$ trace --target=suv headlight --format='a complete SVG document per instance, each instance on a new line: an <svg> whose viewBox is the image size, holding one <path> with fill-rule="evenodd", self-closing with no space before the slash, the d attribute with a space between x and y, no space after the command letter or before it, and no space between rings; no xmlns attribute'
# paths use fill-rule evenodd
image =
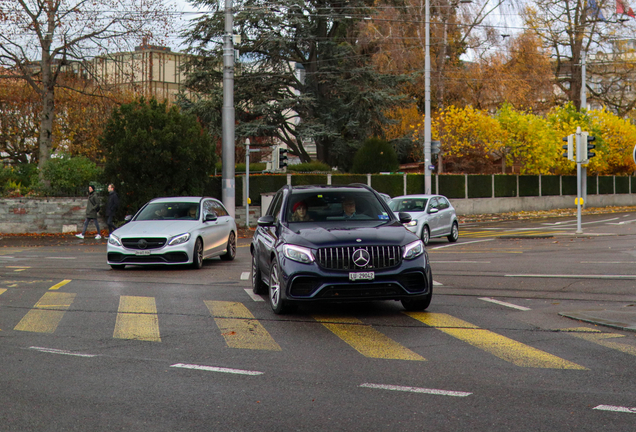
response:
<svg viewBox="0 0 636 432"><path fill-rule="evenodd" d="M115 246L122 246L120 239L116 236L112 234L109 236L108 243Z"/></svg>
<svg viewBox="0 0 636 432"><path fill-rule="evenodd" d="M316 261L311 250L307 248L302 247L293 245L289 245L285 244L287 245L283 245L283 252L284 256L294 261L302 263L310 263Z"/></svg>
<svg viewBox="0 0 636 432"><path fill-rule="evenodd" d="M424 244L420 239L409 244L404 247L403 258L406 260L410 260L420 256L424 253Z"/></svg>
<svg viewBox="0 0 636 432"><path fill-rule="evenodd" d="M190 233L184 233L186 234L181 234L173 237L169 240L168 245L171 246L178 245L184 243L188 241L190 237Z"/></svg>

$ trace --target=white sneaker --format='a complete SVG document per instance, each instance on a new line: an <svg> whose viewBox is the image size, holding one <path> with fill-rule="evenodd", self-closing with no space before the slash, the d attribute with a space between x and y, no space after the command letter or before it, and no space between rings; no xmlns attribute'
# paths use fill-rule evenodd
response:
<svg viewBox="0 0 636 432"><path fill-rule="evenodd" d="M84 239L84 235L80 234L76 234L76 238L77 237L81 239Z"/></svg>
<svg viewBox="0 0 636 432"><path fill-rule="evenodd" d="M98 234L98 235L95 236L96 241L97 240L99 240L103 237L102 236Z"/></svg>

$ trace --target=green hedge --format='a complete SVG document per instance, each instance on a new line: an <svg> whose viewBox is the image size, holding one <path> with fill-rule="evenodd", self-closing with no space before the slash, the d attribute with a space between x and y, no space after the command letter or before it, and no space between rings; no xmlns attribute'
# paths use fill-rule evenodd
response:
<svg viewBox="0 0 636 432"><path fill-rule="evenodd" d="M539 196L540 194L539 175L519 175L519 196L522 197Z"/></svg>
<svg viewBox="0 0 636 432"><path fill-rule="evenodd" d="M575 176L562 176L562 195L577 195L577 177Z"/></svg>
<svg viewBox="0 0 636 432"><path fill-rule="evenodd" d="M615 193L620 194L625 194L629 193L629 177L625 176L616 176L615 179Z"/></svg>
<svg viewBox="0 0 636 432"><path fill-rule="evenodd" d="M543 196L559 196L560 192L561 176L547 176L543 175L545 176L541 176L541 191Z"/></svg>
<svg viewBox="0 0 636 432"><path fill-rule="evenodd" d="M614 180L613 176L604 176L602 177L595 177L598 179L599 185L598 183L598 188L599 194L613 194L614 192ZM589 181L589 176L588 179Z"/></svg>
<svg viewBox="0 0 636 432"><path fill-rule="evenodd" d="M588 176L586 180L587 180L587 184L586 191L587 195L596 195L597 193L597 176Z"/></svg>
<svg viewBox="0 0 636 432"><path fill-rule="evenodd" d="M465 198L465 186L466 184L464 175L439 175L439 194L444 195L449 198Z"/></svg>
<svg viewBox="0 0 636 432"><path fill-rule="evenodd" d="M495 175L495 197L517 197L517 176L513 175L505 175Z"/></svg>
<svg viewBox="0 0 636 432"><path fill-rule="evenodd" d="M332 185L345 185L353 183L358 183L367 184L367 176L358 174L343 174L341 175L332 175Z"/></svg>
<svg viewBox="0 0 636 432"><path fill-rule="evenodd" d="M291 179L291 183L293 186L306 185L323 185L327 184L328 176L324 174L305 174L301 175L292 175Z"/></svg>
<svg viewBox="0 0 636 432"><path fill-rule="evenodd" d="M423 194L425 190L425 179L424 175L418 174L407 174L407 194L410 195L419 194ZM433 189L435 188L435 181L432 181Z"/></svg>
<svg viewBox="0 0 636 432"><path fill-rule="evenodd" d="M492 177L488 175L467 175L468 187L468 198L491 198L493 194L492 193Z"/></svg>
<svg viewBox="0 0 636 432"><path fill-rule="evenodd" d="M388 194L392 197L403 195L404 191L404 179L402 174L393 174L383 175L375 174L371 176L371 181L373 189L379 192Z"/></svg>

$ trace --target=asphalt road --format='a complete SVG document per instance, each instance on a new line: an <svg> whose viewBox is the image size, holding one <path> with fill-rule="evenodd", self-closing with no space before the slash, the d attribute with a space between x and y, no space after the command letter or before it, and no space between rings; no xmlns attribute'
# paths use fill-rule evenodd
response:
<svg viewBox="0 0 636 432"><path fill-rule="evenodd" d="M575 235L571 218L462 225L458 244L434 239L428 247L435 281L434 300L426 313L405 313L398 302L303 307L293 315L275 316L263 299L249 294L249 240L242 239L234 262L206 261L203 269L133 267L116 272L105 264L105 243L71 239L0 239L0 431L369 431L539 431L632 431L636 429L635 367L636 333L567 319L558 313L593 308L636 309L636 214L585 215L582 235Z"/></svg>

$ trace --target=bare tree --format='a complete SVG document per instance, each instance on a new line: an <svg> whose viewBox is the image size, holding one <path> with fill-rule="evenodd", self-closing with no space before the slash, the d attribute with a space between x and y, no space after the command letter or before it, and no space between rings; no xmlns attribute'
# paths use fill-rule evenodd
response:
<svg viewBox="0 0 636 432"><path fill-rule="evenodd" d="M6 68L11 73L0 75L0 79L23 79L36 91L41 101L41 113L39 117L38 160L40 169L50 156L55 115L55 93L62 75L97 55L112 51L129 49L143 37L156 38L158 34L167 29L169 24L169 11L160 0L0 0L0 67Z"/></svg>
<svg viewBox="0 0 636 432"><path fill-rule="evenodd" d="M583 53L595 53L613 50L616 41L634 33L634 20L628 20L628 16L617 13L615 0L535 0L524 10L524 20L542 40L545 47L550 49L554 67L556 83L562 94L562 99L573 102L577 108L581 108L582 70ZM628 57L614 56L611 60L611 64L606 62L590 63L588 72L606 76L606 88L602 92L600 87L593 94L601 99L608 95L605 102L610 102L614 97L613 105L624 105L624 100L614 98L620 92L608 92L608 88L619 86L625 77L633 72L633 68L628 66ZM588 90L595 90L588 85Z"/></svg>

